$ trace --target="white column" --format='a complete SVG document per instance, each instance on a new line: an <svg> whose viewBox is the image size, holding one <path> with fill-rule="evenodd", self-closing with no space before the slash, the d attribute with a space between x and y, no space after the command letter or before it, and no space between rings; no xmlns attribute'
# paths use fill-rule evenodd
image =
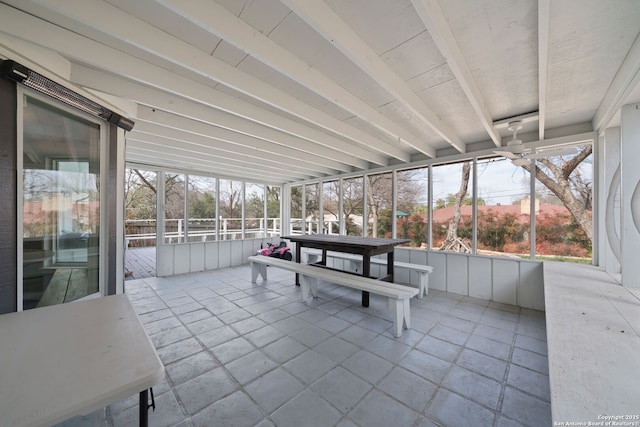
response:
<svg viewBox="0 0 640 427"><path fill-rule="evenodd" d="M620 164L621 160L620 151L620 127L607 128L604 133L604 141L599 140L599 166L601 171L599 183L598 200L599 217L598 232L599 254L598 265L604 268L607 273L615 275L620 273L621 250L620 245L620 231L621 227L620 210Z"/></svg>
<svg viewBox="0 0 640 427"><path fill-rule="evenodd" d="M622 227L621 231L622 265L622 283L626 287L640 288L640 264L638 256L640 252L640 169L639 165L640 157L640 104L630 104L622 107L621 114L622 118L621 139L621 196L622 206L621 213Z"/></svg>

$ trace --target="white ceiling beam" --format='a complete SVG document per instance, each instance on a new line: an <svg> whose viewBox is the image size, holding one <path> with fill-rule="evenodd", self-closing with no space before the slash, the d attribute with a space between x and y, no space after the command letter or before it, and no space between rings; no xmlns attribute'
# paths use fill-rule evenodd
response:
<svg viewBox="0 0 640 427"><path fill-rule="evenodd" d="M385 158L380 154L332 137L322 132L278 115L219 91L164 70L154 70L152 66L143 62L140 67L132 67L127 76L137 82L77 64L71 64L71 78L73 82L86 87L112 93L148 105L171 111L187 110L189 105L201 105L200 115L217 115L220 111L238 116L239 120L230 120L225 124L230 128L231 122L244 123L240 119L246 119L265 127L266 133L281 136L278 142L295 141L291 148L305 150L309 150L312 154L331 159L358 168L368 168L368 162L376 164L386 164ZM245 123L242 129L234 129L240 132L247 132ZM209 110L204 107L214 107L216 111Z"/></svg>
<svg viewBox="0 0 640 427"><path fill-rule="evenodd" d="M446 18L437 0L411 0L415 9L441 53L447 61L448 65L477 115L482 125L496 147L501 147L501 137L492 124L493 120L462 52L459 47Z"/></svg>
<svg viewBox="0 0 640 427"><path fill-rule="evenodd" d="M236 152L240 155L247 155L249 150L253 150L253 156L275 159L279 156L292 162L296 162L313 171L325 174L341 169L328 167L326 162L307 157L287 147L273 145L252 137L230 134L228 130L217 128L209 124L169 113L144 106L139 106L138 122L142 121L173 129L191 134L199 135L210 140L209 144L216 144L231 153ZM331 163L330 165L344 167L340 164ZM238 140L243 143L239 145Z"/></svg>
<svg viewBox="0 0 640 427"><path fill-rule="evenodd" d="M348 134L340 134L354 143L335 138L326 133L309 127L231 96L142 60L136 56L105 45L8 6L0 4L0 31L15 35L24 40L57 52L75 62L88 64L96 68L165 90L178 96L182 96L265 125L329 147L343 150L343 162L365 160L377 165L388 166L387 156L403 161L410 161L410 155L391 145L359 130ZM288 95L249 76L245 77L290 107L290 110L313 120L305 120L329 130L335 127L341 129L355 129L350 126ZM206 55L215 65L224 68L225 75L245 74L210 56ZM362 168L363 163L353 165Z"/></svg>
<svg viewBox="0 0 640 427"><path fill-rule="evenodd" d="M184 149L180 141L157 135L142 133L137 133L136 135L132 135L127 138L127 151L134 149L138 152L145 151L158 154L160 150L163 158L167 160L176 159L190 160L197 162L201 162L210 166L209 172L217 173L222 171L227 174L234 174L240 177L244 177L248 174L255 176L260 176L260 174L267 174L276 176L280 179L305 179L313 176L313 174L297 172L292 174L290 170L283 169L282 165L274 165L269 162L261 162L250 159L245 161L226 158L217 155L213 152L199 148L199 154L195 161L193 155L193 150Z"/></svg>
<svg viewBox="0 0 640 427"><path fill-rule="evenodd" d="M593 117L592 124L594 131L600 132L604 130L625 103L633 92L640 87L640 35L638 35L617 72Z"/></svg>
<svg viewBox="0 0 640 427"><path fill-rule="evenodd" d="M133 147L127 149L127 157L133 163L146 165L154 169L160 168L162 169L187 171L192 174L199 172L205 175L212 174L219 178L226 178L230 179L252 181L258 183L276 182L280 184L288 182L290 178L278 175L268 176L260 174L258 170L246 171L246 173L238 174L238 171L231 168L218 167L219 165L204 161L194 161L190 158L157 158L154 150L150 150L143 148Z"/></svg>
<svg viewBox="0 0 640 427"><path fill-rule="evenodd" d="M435 157L435 149L426 145L416 136L407 131L387 117L352 94L305 62L265 36L215 2L203 0L194 0L186 2L166 0L157 1L199 26L259 60L331 102L350 112L391 137L431 157ZM232 67L234 72L222 79L219 72L213 74L214 78L224 84L279 108L284 108L274 103L271 96L261 95L262 89L256 83L240 78L243 73ZM180 54L180 61L193 62L194 53ZM167 48L162 43L156 43L161 51ZM293 114L300 114L288 107L285 111ZM386 146L383 150L388 151L390 147ZM409 161L408 156L401 160ZM199 51L210 59L212 57Z"/></svg>
<svg viewBox="0 0 640 427"><path fill-rule="evenodd" d="M294 97L216 58L141 20L125 11L128 2L116 2L121 9L99 0L88 0L78 3L73 0L51 0L44 5L50 12L73 20L91 28L91 34L84 34L88 37L96 37L95 31L104 35L96 40L102 43L111 40L118 40L117 49L124 50L132 56L140 56L140 50L144 51L145 55L152 55L158 66L166 66L167 61L174 65L234 89L242 93L332 132L336 133L334 124L341 121L335 119L329 123L324 120L329 116L325 114L314 114L318 111ZM364 140L359 137L365 135L356 131L343 136L350 139L357 136L359 144L370 149L372 148L385 155L404 161L410 160L410 155L392 144L369 136ZM216 3L209 3L209 8L217 8ZM344 129L351 127L343 123L339 128ZM208 10L206 15L211 15L212 11Z"/></svg>
<svg viewBox="0 0 640 427"><path fill-rule="evenodd" d="M175 97L156 89L132 82L126 79L76 64L72 64L71 79L76 84L103 91L108 91L118 96L130 99L138 103L163 110L171 113L200 121L238 134L234 137L230 132L227 137L231 140L237 140L238 145L249 137L257 138L264 141L258 141L251 139L245 144L255 148L257 144L263 146L265 150L275 148L265 143L265 141L279 146L286 146L293 150L301 158L313 156L316 163L321 164L325 163L329 167L346 172L352 171L351 165L355 164L358 168L366 168L369 164L362 160L355 159L353 155L347 154L348 147L343 151L328 147L323 147L311 142L227 113L189 100Z"/></svg>
<svg viewBox="0 0 640 427"><path fill-rule="evenodd" d="M415 93L376 53L368 44L364 41L328 6L321 0L280 0L317 32L331 43L377 83L395 97L397 101L410 111L420 120L460 152L465 152L465 145L450 127L418 97Z"/></svg>
<svg viewBox="0 0 640 427"><path fill-rule="evenodd" d="M228 144L221 144L213 138L203 136L176 129L170 129L158 124L141 121L135 126L140 129L132 131L127 137L127 141L159 141L164 143L169 147L181 150L185 153L191 153L197 160L203 156L214 157L218 161L227 164L242 166L246 164L251 169L260 169L263 164L267 169L274 168L281 171L287 170L293 174L306 175L322 175L331 174L330 170L316 167L307 167L306 162L296 162L291 159L271 153L261 156L256 151L252 152L248 149L237 151L230 150ZM164 150L158 149L157 155L162 156L166 155Z"/></svg>
<svg viewBox="0 0 640 427"><path fill-rule="evenodd" d="M543 140L545 136L546 102L547 92L548 59L549 45L550 17L550 0L538 0L538 77L539 107L538 112L539 120L538 125L539 139Z"/></svg>

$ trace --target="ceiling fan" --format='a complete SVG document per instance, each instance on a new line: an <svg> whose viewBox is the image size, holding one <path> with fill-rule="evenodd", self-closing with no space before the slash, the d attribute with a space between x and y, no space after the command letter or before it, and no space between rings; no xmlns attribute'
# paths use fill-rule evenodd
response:
<svg viewBox="0 0 640 427"><path fill-rule="evenodd" d="M504 150L494 150L494 153L505 157L511 159L512 163L517 166L522 166L528 164L531 159L542 158L576 153L578 151L573 147L568 147L544 150L536 152L534 148L526 148L521 140L517 140L517 132L522 129L523 125L522 121L514 121L509 123L508 129L513 132L512 138L508 143Z"/></svg>

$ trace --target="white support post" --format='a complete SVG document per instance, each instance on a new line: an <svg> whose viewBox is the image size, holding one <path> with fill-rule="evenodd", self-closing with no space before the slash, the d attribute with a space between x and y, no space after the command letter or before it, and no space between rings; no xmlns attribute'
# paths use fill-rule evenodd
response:
<svg viewBox="0 0 640 427"><path fill-rule="evenodd" d="M640 252L640 169L637 161L640 157L640 103L623 106L621 112L621 197L622 206L621 213L622 228L621 233L621 249L622 283L624 287L640 288L640 264L637 259Z"/></svg>

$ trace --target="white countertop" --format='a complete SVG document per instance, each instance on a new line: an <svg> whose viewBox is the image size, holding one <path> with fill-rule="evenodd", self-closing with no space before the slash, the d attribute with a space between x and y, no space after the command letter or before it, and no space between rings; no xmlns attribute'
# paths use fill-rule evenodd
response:
<svg viewBox="0 0 640 427"><path fill-rule="evenodd" d="M640 293L638 289L624 288L603 271L596 267L544 262L544 270L546 317L552 411L553 421L559 425L575 422L594 423L611 421L635 423L630 425L640 426L640 419L631 417L640 416ZM605 418L619 416L624 418Z"/></svg>
<svg viewBox="0 0 640 427"><path fill-rule="evenodd" d="M51 425L76 415L87 414L153 386L164 378L164 367L126 295L116 295L8 314L0 315L0 427Z"/></svg>

